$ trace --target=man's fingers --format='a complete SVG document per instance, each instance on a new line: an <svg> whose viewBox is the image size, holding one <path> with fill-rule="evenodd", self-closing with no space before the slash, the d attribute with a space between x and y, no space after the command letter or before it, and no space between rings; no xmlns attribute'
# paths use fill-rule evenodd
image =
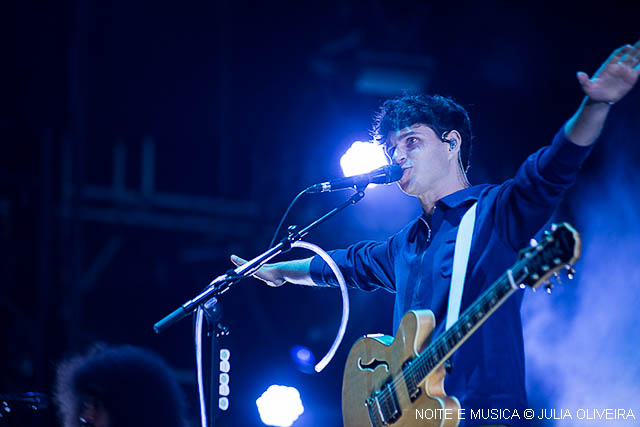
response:
<svg viewBox="0 0 640 427"><path fill-rule="evenodd" d="M605 62L605 65L610 64L624 64L625 59L628 58L629 54L634 48L630 45L626 45L616 50L611 56L610 59Z"/></svg>
<svg viewBox="0 0 640 427"><path fill-rule="evenodd" d="M577 77L578 79L580 84L584 87L588 86L590 82L589 76L584 72L579 72L577 73Z"/></svg>
<svg viewBox="0 0 640 427"><path fill-rule="evenodd" d="M619 58L618 62L622 64L633 66L635 63L636 46L626 45L622 52L622 56Z"/></svg>
<svg viewBox="0 0 640 427"><path fill-rule="evenodd" d="M245 264L247 261L241 258L236 255L231 255L230 259L232 263L238 266Z"/></svg>
<svg viewBox="0 0 640 427"><path fill-rule="evenodd" d="M640 40L639 40L634 44L632 52L629 54L633 56L634 62L632 65L636 68L639 62L640 64Z"/></svg>
<svg viewBox="0 0 640 427"><path fill-rule="evenodd" d="M273 273L268 272L272 269L268 268L271 264L267 264L259 270L252 273L252 277L261 280L271 287L276 287L280 286L284 283L284 279L274 276ZM244 259L236 255L231 255L230 258L231 262L237 266L240 266L248 262Z"/></svg>
<svg viewBox="0 0 640 427"><path fill-rule="evenodd" d="M631 50L634 48L631 45L627 44L615 50L612 55L611 60L619 61L619 60Z"/></svg>

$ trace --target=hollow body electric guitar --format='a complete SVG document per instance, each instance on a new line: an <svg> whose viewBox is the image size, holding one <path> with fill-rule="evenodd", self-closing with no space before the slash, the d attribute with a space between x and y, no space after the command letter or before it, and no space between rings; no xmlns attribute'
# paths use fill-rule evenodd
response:
<svg viewBox="0 0 640 427"><path fill-rule="evenodd" d="M579 233L565 222L545 232L542 241L520 252L519 260L486 290L460 317L451 327L431 343L431 334L435 327L435 318L430 310L409 311L405 314L394 338L389 336L366 336L355 343L347 359L343 380L342 399L343 420L346 427L363 426L457 426L460 404L455 397L446 395L444 390L445 362L462 344L508 297L519 289L527 287L538 288L544 283L548 291L552 288L549 278L565 268L570 279L574 271L572 266L580 256L581 245ZM416 413L429 414L429 420L417 418Z"/></svg>

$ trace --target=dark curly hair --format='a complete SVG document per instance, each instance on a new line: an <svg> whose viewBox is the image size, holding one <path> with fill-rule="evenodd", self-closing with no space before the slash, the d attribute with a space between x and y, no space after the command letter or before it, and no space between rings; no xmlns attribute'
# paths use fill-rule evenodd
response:
<svg viewBox="0 0 640 427"><path fill-rule="evenodd" d="M103 407L109 415L112 427L121 427L139 425L177 427L187 426L185 414L186 406L184 393L172 375L171 369L161 358L149 352L133 346L117 346L95 345L85 354L76 356L64 361L58 366L54 392L54 396L64 427L80 426L79 418L83 402L92 398Z"/></svg>
<svg viewBox="0 0 640 427"><path fill-rule="evenodd" d="M471 125L468 112L451 98L439 95L421 95L405 95L385 101L375 117L371 134L374 140L382 144L386 144L386 138L389 132L396 131L420 123L427 125L440 137L445 133L452 130L457 130L462 137L461 152L461 165L465 172L470 168L472 137Z"/></svg>

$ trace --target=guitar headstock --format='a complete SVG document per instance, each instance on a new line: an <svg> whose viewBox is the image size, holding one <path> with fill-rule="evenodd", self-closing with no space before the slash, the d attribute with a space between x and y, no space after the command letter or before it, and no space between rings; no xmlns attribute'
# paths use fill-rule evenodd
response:
<svg viewBox="0 0 640 427"><path fill-rule="evenodd" d="M526 260L523 269L523 277L519 277L519 282L521 287L529 286L535 289L547 282L552 275L558 276L559 271L566 269L570 279L575 271L572 267L579 258L581 253L581 241L579 233L568 223L562 223L558 225L553 224L551 230L545 231L541 240L530 247L521 251L520 258ZM547 289L552 288L549 282Z"/></svg>

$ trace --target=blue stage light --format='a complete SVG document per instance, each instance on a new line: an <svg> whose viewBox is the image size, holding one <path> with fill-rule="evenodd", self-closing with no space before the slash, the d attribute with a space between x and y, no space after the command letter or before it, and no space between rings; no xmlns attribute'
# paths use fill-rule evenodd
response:
<svg viewBox="0 0 640 427"><path fill-rule="evenodd" d="M291 348L290 353L292 359L296 368L300 371L306 373L314 373L315 357L311 351L307 348L303 346L297 345Z"/></svg>

